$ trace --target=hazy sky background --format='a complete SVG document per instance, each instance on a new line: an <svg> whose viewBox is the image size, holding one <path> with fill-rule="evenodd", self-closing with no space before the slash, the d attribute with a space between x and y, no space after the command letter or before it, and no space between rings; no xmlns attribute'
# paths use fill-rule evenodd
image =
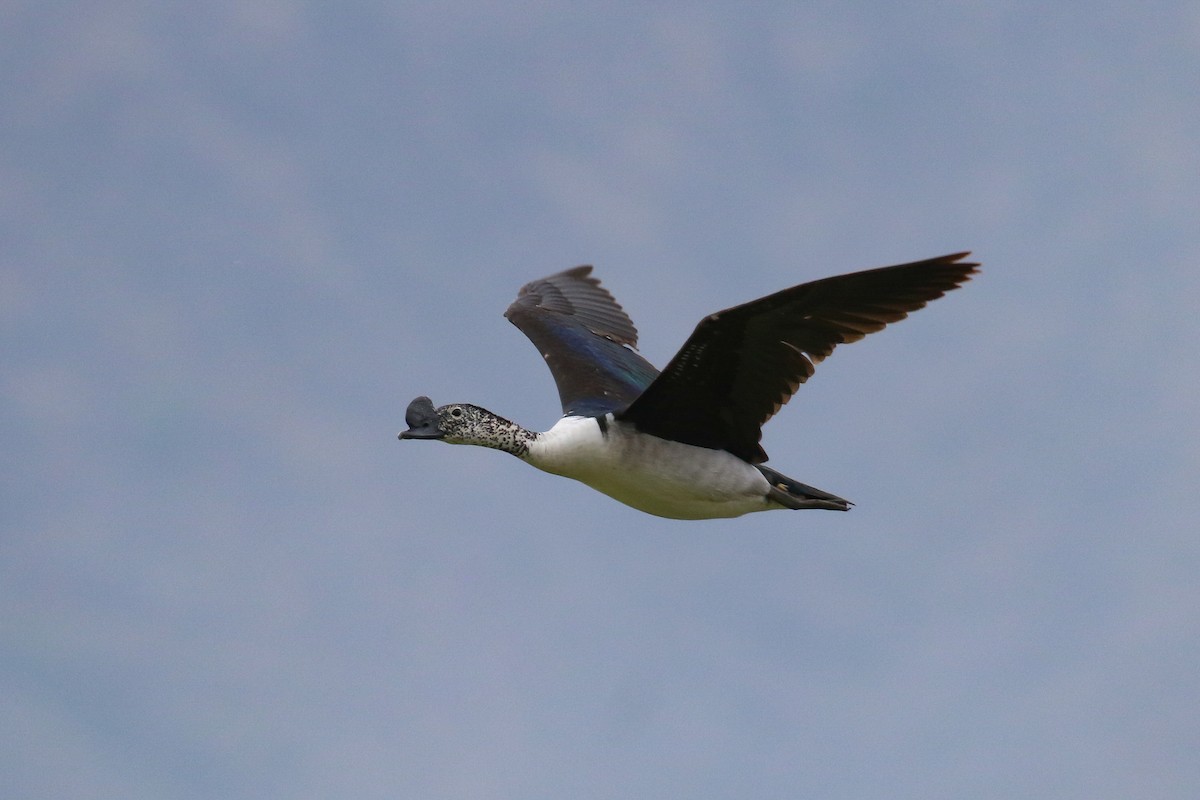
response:
<svg viewBox="0 0 1200 800"><path fill-rule="evenodd" d="M0 778L5 798L1014 798L1200 797L1200 378L1200 13L1194 3L638 4L522 3L6 2L0 24ZM644 355L661 367L704 314L810 279L966 249L985 263L979 278L895 327L837 352L765 431L773 467L858 503L851 513L781 511L701 524L658 520L493 451L395 440L411 397L474 402L539 430L554 424L558 396L537 351L500 315L524 281L588 262L640 326Z"/></svg>

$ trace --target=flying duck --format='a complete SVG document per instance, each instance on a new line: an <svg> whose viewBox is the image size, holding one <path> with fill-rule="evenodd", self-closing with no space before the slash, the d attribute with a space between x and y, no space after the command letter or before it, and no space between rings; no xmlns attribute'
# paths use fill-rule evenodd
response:
<svg viewBox="0 0 1200 800"><path fill-rule="evenodd" d="M638 333L628 315L585 265L525 284L504 315L538 347L557 384L564 416L546 433L533 432L478 406L460 403L435 407L428 397L418 397L408 406L400 439L431 439L503 450L544 471L575 479L633 508L662 517L678 519L724 518L773 509L850 509L850 501L791 479L764 465L768 458L760 443L762 425L783 406L838 344L853 342L900 319L969 280L979 267L963 252L922 261L863 271L809 282L706 316L661 373L635 351Z"/></svg>

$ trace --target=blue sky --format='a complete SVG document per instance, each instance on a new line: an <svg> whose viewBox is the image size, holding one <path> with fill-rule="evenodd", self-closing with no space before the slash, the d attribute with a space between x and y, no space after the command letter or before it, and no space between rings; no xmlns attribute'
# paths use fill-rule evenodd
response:
<svg viewBox="0 0 1200 800"><path fill-rule="evenodd" d="M1194 797L1200 788L1200 560L1198 480L1200 219L1199 14L1191 4L612 4L142 3L8 3L0 36L0 435L0 778L10 798L119 798ZM638 323L644 356L662 366L702 315L809 279L971 248L985 268L974 282L896 326L836 353L764 432L773 467L858 503L850 514L778 512L704 524L661 521L492 451L395 441L411 397L475 402L538 430L559 413L553 382L533 347L500 315L524 281L587 262Z"/></svg>

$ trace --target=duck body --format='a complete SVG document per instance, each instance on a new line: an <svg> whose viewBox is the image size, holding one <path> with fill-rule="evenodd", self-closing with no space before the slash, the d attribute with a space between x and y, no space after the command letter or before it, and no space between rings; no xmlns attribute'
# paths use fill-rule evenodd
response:
<svg viewBox="0 0 1200 800"><path fill-rule="evenodd" d="M603 417L565 417L531 442L525 461L544 471L577 480L631 507L656 516L677 519L726 518L782 506L768 499L770 485L759 469L725 451L702 448L641 433L631 423L619 421L610 414Z"/></svg>
<svg viewBox="0 0 1200 800"><path fill-rule="evenodd" d="M429 397L417 397L408 407L401 439L431 439L503 450L544 471L577 480L633 508L660 517L688 520L734 517L770 509L850 509L849 501L794 480L763 465L768 458L760 443L762 425L779 410L838 344L853 342L896 321L968 280L978 264L961 261L968 253L958 254L813 281L705 317L662 373L635 352L637 332L628 316L586 267L578 267L526 284L505 315L534 343L550 368L559 392L564 416L546 432L533 432L478 406L461 403L435 407Z"/></svg>

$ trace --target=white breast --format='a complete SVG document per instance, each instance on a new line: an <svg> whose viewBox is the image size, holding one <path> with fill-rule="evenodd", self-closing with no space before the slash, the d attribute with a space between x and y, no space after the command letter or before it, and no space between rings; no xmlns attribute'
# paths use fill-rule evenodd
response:
<svg viewBox="0 0 1200 800"><path fill-rule="evenodd" d="M583 482L623 503L652 515L678 519L698 519L732 517L755 511L781 507L765 498L770 484L755 467L728 453L674 442L638 432L630 424L614 421L608 416L605 434L595 418L586 417L566 417L531 443L526 460L542 470Z"/></svg>

